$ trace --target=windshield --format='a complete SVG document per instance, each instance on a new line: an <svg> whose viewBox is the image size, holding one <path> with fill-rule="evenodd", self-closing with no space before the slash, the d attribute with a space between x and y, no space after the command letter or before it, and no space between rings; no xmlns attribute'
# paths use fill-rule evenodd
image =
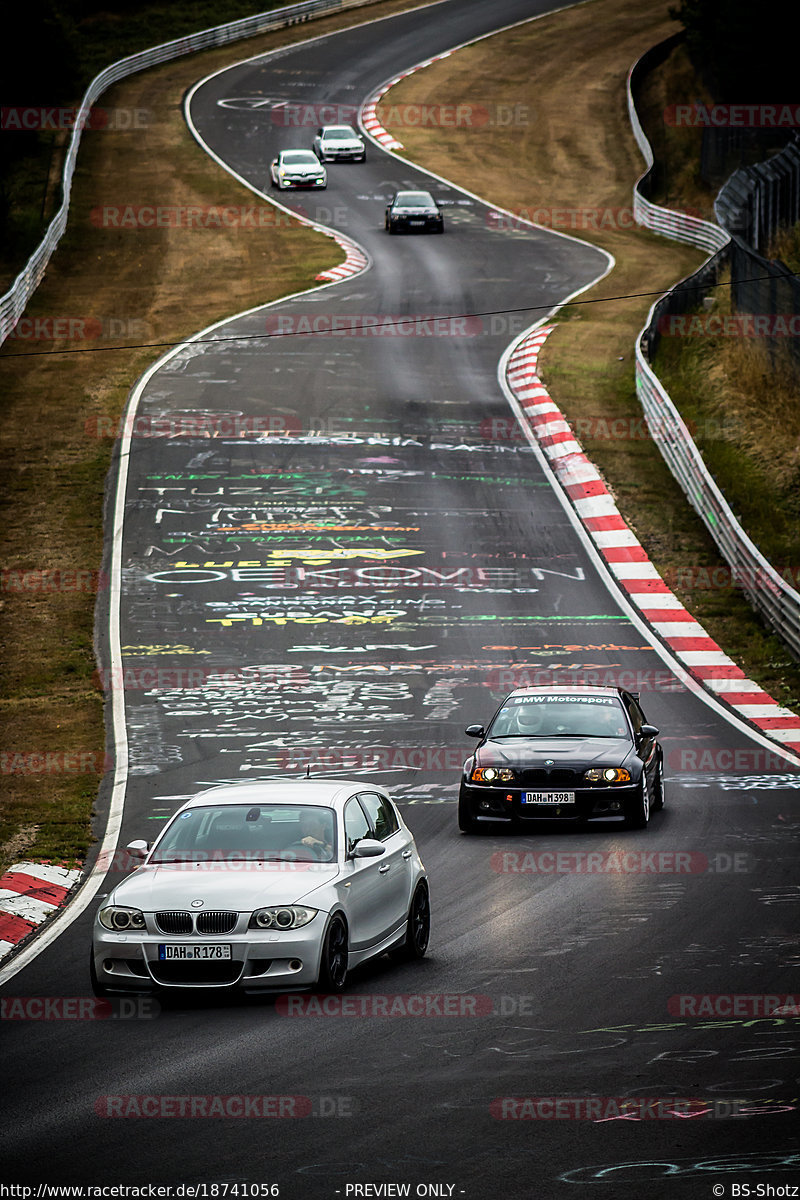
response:
<svg viewBox="0 0 800 1200"><path fill-rule="evenodd" d="M489 738L508 737L593 737L614 738L630 736L622 704L616 697L588 696L545 695L512 697L498 712L491 725L488 734Z"/></svg>
<svg viewBox="0 0 800 1200"><path fill-rule="evenodd" d="M167 828L155 847L150 859L151 863L260 861L334 862L336 850L336 832L335 811L329 808L306 805L272 803L260 805L212 805L190 809L180 814Z"/></svg>
<svg viewBox="0 0 800 1200"><path fill-rule="evenodd" d="M282 163L285 165L312 165L319 166L319 161L312 151L293 151L282 154Z"/></svg>
<svg viewBox="0 0 800 1200"><path fill-rule="evenodd" d="M354 139L359 137L351 127L343 127L325 128L323 134L324 138L335 140L345 140Z"/></svg>
<svg viewBox="0 0 800 1200"><path fill-rule="evenodd" d="M395 205L399 207L417 206L434 206L434 202L432 197L429 193L423 192L409 192L398 194L395 201Z"/></svg>

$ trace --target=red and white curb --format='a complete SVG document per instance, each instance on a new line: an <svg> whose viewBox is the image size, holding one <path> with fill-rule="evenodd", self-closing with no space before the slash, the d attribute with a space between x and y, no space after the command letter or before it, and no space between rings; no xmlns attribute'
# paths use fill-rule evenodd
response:
<svg viewBox="0 0 800 1200"><path fill-rule="evenodd" d="M583 451L567 421L549 395L537 373L538 354L554 326L539 328L523 338L510 355L506 370L508 384L523 409L529 425L561 485L607 566L646 622L696 680L727 703L738 714L775 741L792 750L800 752L800 716L783 707L753 681L725 653L667 586L619 511L599 473Z"/></svg>
<svg viewBox="0 0 800 1200"><path fill-rule="evenodd" d="M365 254L353 243L342 236L333 235L333 239L345 252L345 261L337 266L322 272L316 276L316 280L340 280L359 273L368 265L368 260Z"/></svg>
<svg viewBox="0 0 800 1200"><path fill-rule="evenodd" d="M14 864L0 879L0 958L4 957L30 934L44 921L60 908L82 874L80 870L24 861Z"/></svg>
<svg viewBox="0 0 800 1200"><path fill-rule="evenodd" d="M403 149L404 145L385 129L381 124L376 113L377 106L383 96L399 82L431 64L449 57L454 52L450 50L426 60L395 76L390 80L381 85L379 89L369 97L362 107L359 114L359 120L362 127L372 139L385 148L391 150Z"/></svg>

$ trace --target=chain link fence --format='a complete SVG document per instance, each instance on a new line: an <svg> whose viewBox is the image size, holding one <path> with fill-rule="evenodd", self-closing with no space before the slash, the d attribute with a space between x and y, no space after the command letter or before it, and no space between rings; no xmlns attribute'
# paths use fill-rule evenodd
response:
<svg viewBox="0 0 800 1200"><path fill-rule="evenodd" d="M637 221L653 231L708 251L711 256L698 271L680 282L653 305L635 346L637 391L650 431L670 470L715 541L752 606L768 621L798 660L800 656L800 594L785 581L759 551L739 523L709 471L683 419L651 366L659 341L659 324L665 317L695 310L729 263L736 282L735 304L747 306L747 311L775 314L781 304L798 313L792 275L782 264L768 262L726 229L658 206L649 199L654 156L636 111L634 93L641 78L668 55L681 35L655 46L633 65L628 78L628 106L633 131L648 168L634 187L634 211ZM792 165L757 175L771 186L769 218L779 211L789 220L797 194ZM786 155L793 165L793 146ZM748 307L762 303L762 309Z"/></svg>

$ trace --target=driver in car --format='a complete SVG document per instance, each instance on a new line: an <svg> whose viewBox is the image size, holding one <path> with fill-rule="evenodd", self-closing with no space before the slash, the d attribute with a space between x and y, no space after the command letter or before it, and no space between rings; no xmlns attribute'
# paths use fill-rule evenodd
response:
<svg viewBox="0 0 800 1200"><path fill-rule="evenodd" d="M302 814L300 820L301 844L310 847L321 861L329 861L332 853L332 833L330 820L319 812L310 811Z"/></svg>
<svg viewBox="0 0 800 1200"><path fill-rule="evenodd" d="M520 735L535 737L542 732L544 721L544 716L541 705L526 705L519 707L516 713L516 722L517 730Z"/></svg>

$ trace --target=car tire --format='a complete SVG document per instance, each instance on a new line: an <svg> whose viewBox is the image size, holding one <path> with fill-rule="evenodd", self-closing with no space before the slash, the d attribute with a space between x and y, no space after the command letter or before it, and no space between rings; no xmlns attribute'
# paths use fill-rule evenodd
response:
<svg viewBox="0 0 800 1200"><path fill-rule="evenodd" d="M476 832L477 826L477 822L471 811L468 803L464 797L459 796L458 809L458 825L461 832L467 834L472 834Z"/></svg>
<svg viewBox="0 0 800 1200"><path fill-rule="evenodd" d="M405 942L392 950L392 957L398 960L411 961L422 959L427 951L430 934L430 901L428 887L421 881L417 886L413 895L407 920Z"/></svg>
<svg viewBox="0 0 800 1200"><path fill-rule="evenodd" d="M91 987L94 996L100 998L104 998L108 996L108 990L100 981L97 975L95 964L93 948L90 950L89 963Z"/></svg>
<svg viewBox="0 0 800 1200"><path fill-rule="evenodd" d="M358 161L362 163L364 163L367 161L367 157L366 150Z"/></svg>
<svg viewBox="0 0 800 1200"><path fill-rule="evenodd" d="M663 810L665 802L665 785L663 771L663 761L660 760L657 767L656 777L653 794L653 798L650 806L651 812L658 812Z"/></svg>
<svg viewBox="0 0 800 1200"><path fill-rule="evenodd" d="M650 804L647 789L646 778L643 774L641 792L626 806L625 815L625 825L627 829L643 830L647 828L650 814Z"/></svg>
<svg viewBox="0 0 800 1200"><path fill-rule="evenodd" d="M326 932L323 944L316 990L325 993L338 993L344 989L347 977L348 951L348 942L347 929L343 918L337 915L332 918Z"/></svg>

